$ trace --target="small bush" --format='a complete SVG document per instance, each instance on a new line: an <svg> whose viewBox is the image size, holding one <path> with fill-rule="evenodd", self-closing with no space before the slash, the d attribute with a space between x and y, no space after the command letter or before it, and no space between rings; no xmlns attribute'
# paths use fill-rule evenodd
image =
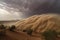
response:
<svg viewBox="0 0 60 40"><path fill-rule="evenodd" d="M57 34L60 35L60 32Z"/></svg>
<svg viewBox="0 0 60 40"><path fill-rule="evenodd" d="M28 35L32 35L33 30L32 29L28 29L27 32Z"/></svg>
<svg viewBox="0 0 60 40"><path fill-rule="evenodd" d="M0 26L0 29L6 29L6 28L2 23Z"/></svg>
<svg viewBox="0 0 60 40"><path fill-rule="evenodd" d="M55 40L55 39L57 35L56 31L48 30L49 31L45 31L43 34L43 36L44 36L46 40Z"/></svg>
<svg viewBox="0 0 60 40"><path fill-rule="evenodd" d="M57 38L58 36L60 39L60 32L58 32L57 34Z"/></svg>
<svg viewBox="0 0 60 40"><path fill-rule="evenodd" d="M23 30L23 32L27 32L27 30Z"/></svg>
<svg viewBox="0 0 60 40"><path fill-rule="evenodd" d="M10 31L14 31L14 29L16 29L15 25L12 25L9 29Z"/></svg>

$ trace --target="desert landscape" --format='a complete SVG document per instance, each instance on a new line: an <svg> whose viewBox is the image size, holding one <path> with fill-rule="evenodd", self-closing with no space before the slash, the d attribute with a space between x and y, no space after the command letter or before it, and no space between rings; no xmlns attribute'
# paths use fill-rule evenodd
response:
<svg viewBox="0 0 60 40"><path fill-rule="evenodd" d="M7 29L5 29L6 34L3 36L2 37L0 36L1 37L1 40L47 40L45 39L45 36L41 35L44 34L45 35L45 33L48 33L48 35L46 36L51 37L49 35L51 35L52 37L54 37L55 40L60 40L60 34L56 35L57 33L60 33L60 18L59 18L60 16L56 14L42 14L42 15L34 15L34 16L29 17L23 20L21 20L17 22L14 25L9 28L9 27ZM1 29L1 26L0 26L1 31L0 32L3 32L4 31L4 28ZM54 40L51 38L49 40ZM55 37L55 35L57 36ZM3 31L2 30L3 30ZM49 30L50 30L50 31ZM48 32L49 32L49 33ZM54 33L54 34L53 33ZM0 34L1 35L1 34Z"/></svg>
<svg viewBox="0 0 60 40"><path fill-rule="evenodd" d="M60 0L0 0L0 40L60 40Z"/></svg>

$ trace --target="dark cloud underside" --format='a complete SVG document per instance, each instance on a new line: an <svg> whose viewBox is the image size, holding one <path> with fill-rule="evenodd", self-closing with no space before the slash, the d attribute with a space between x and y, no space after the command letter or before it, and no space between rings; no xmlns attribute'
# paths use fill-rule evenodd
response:
<svg viewBox="0 0 60 40"><path fill-rule="evenodd" d="M18 9L19 12L22 12L23 15L22 16L26 17L37 14L46 13L60 13L60 0L0 0L1 1L6 2L4 3L9 4L6 6L11 7L15 9ZM10 9L9 8L9 10L10 10Z"/></svg>

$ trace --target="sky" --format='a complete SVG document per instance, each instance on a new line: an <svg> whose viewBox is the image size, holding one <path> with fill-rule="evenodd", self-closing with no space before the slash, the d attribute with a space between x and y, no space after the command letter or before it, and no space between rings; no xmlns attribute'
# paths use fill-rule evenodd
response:
<svg viewBox="0 0 60 40"><path fill-rule="evenodd" d="M45 14L45 13L57 13L58 14L60 13L60 0L0 0L0 17L1 19L0 20L16 20L16 19L22 19L22 18L26 18L33 15L32 15L41 14L43 13ZM9 15L7 16L7 15ZM2 17L2 18L1 17Z"/></svg>

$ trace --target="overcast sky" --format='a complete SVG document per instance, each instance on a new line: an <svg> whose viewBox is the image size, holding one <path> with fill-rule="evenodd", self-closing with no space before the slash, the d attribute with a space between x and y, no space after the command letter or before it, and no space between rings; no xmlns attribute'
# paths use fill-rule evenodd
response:
<svg viewBox="0 0 60 40"><path fill-rule="evenodd" d="M7 19L10 20L10 19L13 19L16 20L16 19L21 19L21 18L24 18L29 16L35 15L35 14L42 14L42 13L58 13L59 14L60 13L60 0L0 0L0 10L1 12L0 13L1 16L0 16L1 19L0 20L4 20L5 19L5 20ZM8 15L7 17L6 15ZM2 17L2 18L1 17ZM5 18L4 18L5 17Z"/></svg>

